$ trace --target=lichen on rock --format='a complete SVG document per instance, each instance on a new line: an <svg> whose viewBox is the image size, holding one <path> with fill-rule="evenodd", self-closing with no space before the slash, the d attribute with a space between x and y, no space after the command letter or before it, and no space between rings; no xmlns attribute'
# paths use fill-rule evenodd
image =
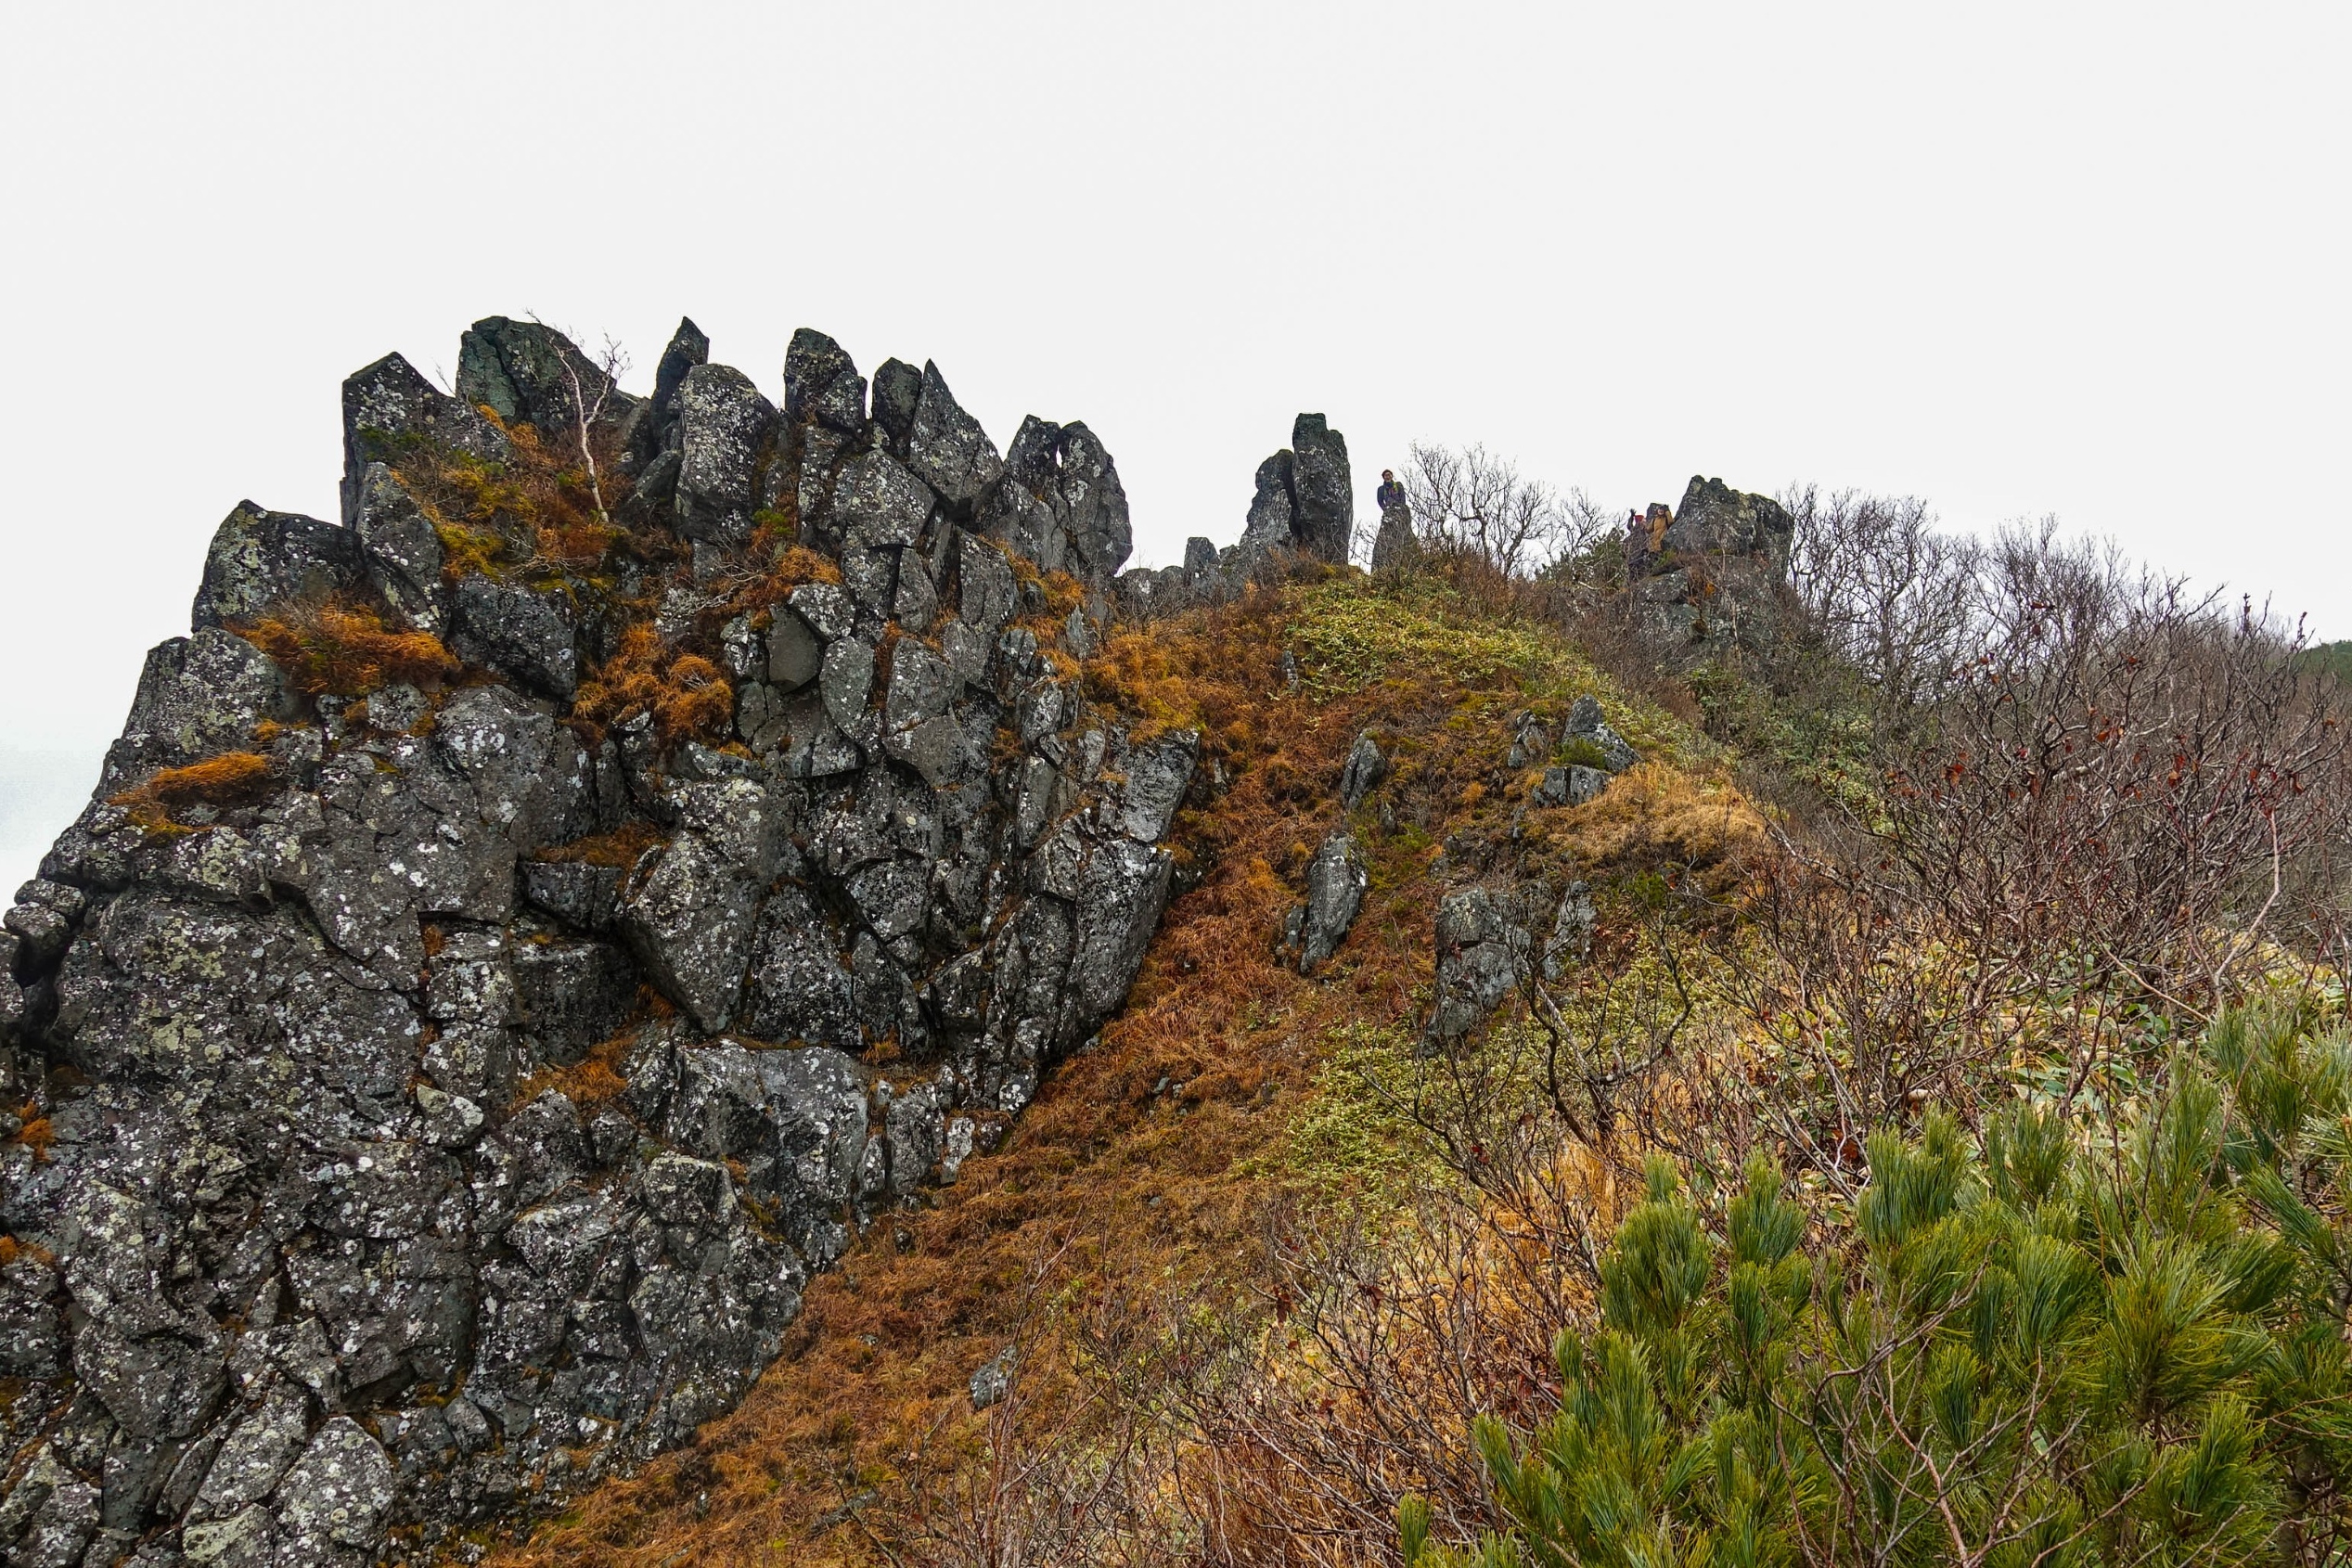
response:
<svg viewBox="0 0 2352 1568"><path fill-rule="evenodd" d="M1189 730L1135 739L1069 675L1071 647L1106 635L1132 535L1114 465L1086 425L1028 421L1005 457L931 366L886 365L868 385L830 338L795 335L776 404L684 322L644 399L550 328L491 316L465 334L455 397L390 355L344 383L343 519L331 523L240 506L216 532L188 635L154 649L94 803L61 836L0 937L0 1087L40 1128L0 1146L0 1376L22 1381L0 1420L17 1460L0 1499L0 1547L65 1562L101 1536L193 1562L362 1562L429 1556L469 1529L677 1443L737 1400L778 1351L807 1281L881 1212L973 1170L974 1114L1001 1122L1125 1001L1170 893L1170 834L1200 751Z"/></svg>

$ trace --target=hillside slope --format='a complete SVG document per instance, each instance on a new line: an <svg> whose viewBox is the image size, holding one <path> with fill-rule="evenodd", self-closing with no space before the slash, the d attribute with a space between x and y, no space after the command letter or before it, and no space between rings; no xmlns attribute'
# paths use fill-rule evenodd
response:
<svg viewBox="0 0 2352 1568"><path fill-rule="evenodd" d="M1149 1343L1192 1305L1249 1311L1253 1289L1268 1283L1267 1226L1292 1202L1331 1201L1379 1176L1384 1151L1326 1079L1336 1046L1367 1029L1409 1038L1432 1010L1440 898L1464 886L1540 890L1547 912L1578 881L1598 898L1603 964L1628 890L1664 868L1722 884L1759 825L1688 731L1661 713L1625 700L1552 634L1473 604L1434 581L1370 580L1343 572L1195 611L1120 636L1087 667L1088 687L1114 710L1201 730L1213 798L1180 816L1174 840L1199 882L1175 898L1124 1014L1053 1073L1006 1143L907 1212L877 1219L837 1274L814 1283L781 1358L735 1411L631 1480L609 1482L499 1562L539 1565L903 1562L983 1525L992 1493L1022 1488L1022 1466L1062 1445L1057 1464L1111 1444L1081 1366L1100 1367L1108 1346ZM1370 887L1361 914L1330 963L1305 978L1278 942L1317 846L1344 829L1362 843ZM1576 699L1590 694L1649 759L1581 805L1531 803L1550 752L1519 742L1544 726L1556 737ZM1386 778L1350 811L1338 796L1351 750L1368 733L1389 760ZM1017 1344L1019 1399L975 1411L970 1380Z"/></svg>

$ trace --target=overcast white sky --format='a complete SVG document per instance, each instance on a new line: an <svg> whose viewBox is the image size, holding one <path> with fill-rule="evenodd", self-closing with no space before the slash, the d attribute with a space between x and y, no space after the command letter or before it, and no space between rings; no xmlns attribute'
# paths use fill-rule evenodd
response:
<svg viewBox="0 0 2352 1568"><path fill-rule="evenodd" d="M1026 412L1090 423L1119 461L1146 564L1179 558L1186 534L1236 535L1256 463L1312 408L1347 434L1362 498L1412 438L1483 442L1617 507L1674 499L1697 469L1756 490L1805 480L1921 494L1966 528L2048 511L2162 564L2310 611L2321 635L2352 636L2346 456L2352 6L2318 5L1527 6L504 5L9 5L0 48L0 893L16 883L86 791L150 643L183 631L210 531L236 500L334 516L341 378L391 348L445 373L470 319L529 314L625 344L642 384L681 313L774 396L792 328L824 328L860 363L932 357L1002 444Z"/></svg>

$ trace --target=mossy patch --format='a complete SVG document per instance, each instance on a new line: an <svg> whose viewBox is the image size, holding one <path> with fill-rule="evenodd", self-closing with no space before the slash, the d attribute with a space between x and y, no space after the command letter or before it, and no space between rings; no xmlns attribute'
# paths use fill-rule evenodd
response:
<svg viewBox="0 0 2352 1568"><path fill-rule="evenodd" d="M1403 1028L1356 1022L1333 1029L1326 1035L1327 1056L1304 1101L1290 1119L1284 1142L1260 1168L1303 1189L1314 1200L1376 1212L1392 1212L1406 1207L1433 1182L1450 1179L1426 1133L1407 1114L1417 1077L1426 1069L1415 1059L1414 1040Z"/></svg>
<svg viewBox="0 0 2352 1568"><path fill-rule="evenodd" d="M1526 680L1553 660L1560 647L1556 635L1470 614L1456 589L1432 579L1413 577L1394 581L1336 576L1293 589L1290 632L1303 653L1302 681L1310 691L1322 696L1345 695L1394 678L1440 674L1464 684L1479 684L1507 674Z"/></svg>
<svg viewBox="0 0 2352 1568"><path fill-rule="evenodd" d="M1301 683L1310 694L1326 700L1386 684L1440 680L1463 688L1512 684L1526 706L1556 726L1575 697L1590 694L1600 702L1606 721L1640 751L1688 765L1706 759L1717 750L1694 730L1654 704L1628 696L1589 662L1561 629L1483 607L1444 580L1422 576L1382 578L1337 574L1291 590L1288 633L1301 657ZM1489 690L1456 715L1463 725L1490 725L1509 698Z"/></svg>

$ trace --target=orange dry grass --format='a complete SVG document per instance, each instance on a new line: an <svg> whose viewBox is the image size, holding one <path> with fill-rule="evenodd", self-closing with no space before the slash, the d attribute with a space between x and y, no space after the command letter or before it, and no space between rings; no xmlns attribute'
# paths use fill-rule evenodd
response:
<svg viewBox="0 0 2352 1568"><path fill-rule="evenodd" d="M659 736L664 746L697 738L714 744L726 739L733 716L733 690L717 666L698 654L677 652L667 646L653 626L639 622L623 634L620 649L576 691L572 715L600 728L650 712Z"/></svg>
<svg viewBox="0 0 2352 1568"><path fill-rule="evenodd" d="M575 863L623 868L633 867L648 849L663 841L662 833L650 823L633 818L614 829L583 838L540 853L536 858L551 862Z"/></svg>
<svg viewBox="0 0 2352 1568"><path fill-rule="evenodd" d="M598 1044L582 1060L570 1066L548 1068L530 1075L519 1086L513 1102L520 1107L551 1088L563 1093L585 1114L619 1098L627 1085L616 1067L632 1038L625 1034Z"/></svg>
<svg viewBox="0 0 2352 1568"><path fill-rule="evenodd" d="M736 1411L704 1428L698 1444L602 1487L499 1562L533 1568L887 1562L871 1534L918 1507L910 1455L927 1448L932 1464L975 1454L984 1420L970 1413L965 1380L1025 1325L1042 1334L1023 1355L1037 1369L1036 1418L1050 1420L1072 1350L1061 1319L1024 1320L1022 1301L1066 1291L1077 1302L1138 1301L1248 1277L1260 1260L1256 1227L1279 1182L1263 1172L1338 1024L1407 1018L1429 977L1428 934L1436 895L1412 836L1372 838L1375 892L1339 958L1314 981L1300 979L1272 950L1281 919L1301 894L1272 869L1338 820L1333 788L1349 745L1370 721L1419 754L1389 787L1395 811L1446 829L1452 776L1493 767L1509 743L1497 725L1450 725L1460 692L1406 682L1326 704L1281 693L1282 610L1277 595L1156 626L1163 655L1125 657L1089 675L1143 720L1204 731L1203 774L1222 766L1233 781L1219 803L1179 818L1178 844L1204 873L1172 906L1127 1005L1093 1049L1059 1065L998 1152L969 1161L960 1181L915 1212L882 1215L839 1269L814 1281L783 1356ZM869 1487L880 1497L850 1520L811 1527Z"/></svg>
<svg viewBox="0 0 2352 1568"><path fill-rule="evenodd" d="M842 580L839 567L832 559L804 546L792 544L776 556L773 571L775 575L787 580L793 585L812 582L839 585Z"/></svg>
<svg viewBox="0 0 2352 1568"><path fill-rule="evenodd" d="M27 1121L17 1136L15 1141L32 1150L36 1163L45 1163L55 1140L55 1133L50 1120L44 1116Z"/></svg>
<svg viewBox="0 0 2352 1568"><path fill-rule="evenodd" d="M561 436L550 445L527 423L506 429L514 454L510 463L490 463L461 456L435 454L418 472L416 464L403 469L402 478L443 520L495 533L506 547L489 550L477 566L500 556L526 558L573 572L592 572L601 564L613 546L626 537L625 531L596 514L595 495L573 435ZM609 508L619 508L628 487L616 469L617 451L600 451L598 478Z"/></svg>
<svg viewBox="0 0 2352 1568"><path fill-rule="evenodd" d="M191 830L174 818L174 810L200 805L232 809L265 801L276 786L266 755L238 751L181 767L162 769L138 786L109 797L109 804L126 808L130 820L146 833L171 836Z"/></svg>
<svg viewBox="0 0 2352 1568"><path fill-rule="evenodd" d="M159 770L138 792L166 805L180 806L200 803L224 806L250 805L268 797L274 787L268 757L251 752L234 752L180 767Z"/></svg>
<svg viewBox="0 0 2352 1568"><path fill-rule="evenodd" d="M374 610L329 603L285 607L278 614L230 629L265 652L283 671L289 685L308 695L358 696L396 681L424 684L453 678L462 669L458 661L432 636L422 631L389 632Z"/></svg>
<svg viewBox="0 0 2352 1568"><path fill-rule="evenodd" d="M772 551L772 562L765 572L737 587L704 615L706 623L769 609L783 602L794 588L809 583L841 584L842 578L838 564L806 546L776 540L774 528L764 526L754 538L751 550L752 559Z"/></svg>
<svg viewBox="0 0 2352 1568"><path fill-rule="evenodd" d="M1571 812L1575 838L1589 865L1624 870L1693 868L1715 873L1719 893L1767 842L1766 824L1751 803L1725 778L1693 775L1649 762L1613 779L1599 798Z"/></svg>

